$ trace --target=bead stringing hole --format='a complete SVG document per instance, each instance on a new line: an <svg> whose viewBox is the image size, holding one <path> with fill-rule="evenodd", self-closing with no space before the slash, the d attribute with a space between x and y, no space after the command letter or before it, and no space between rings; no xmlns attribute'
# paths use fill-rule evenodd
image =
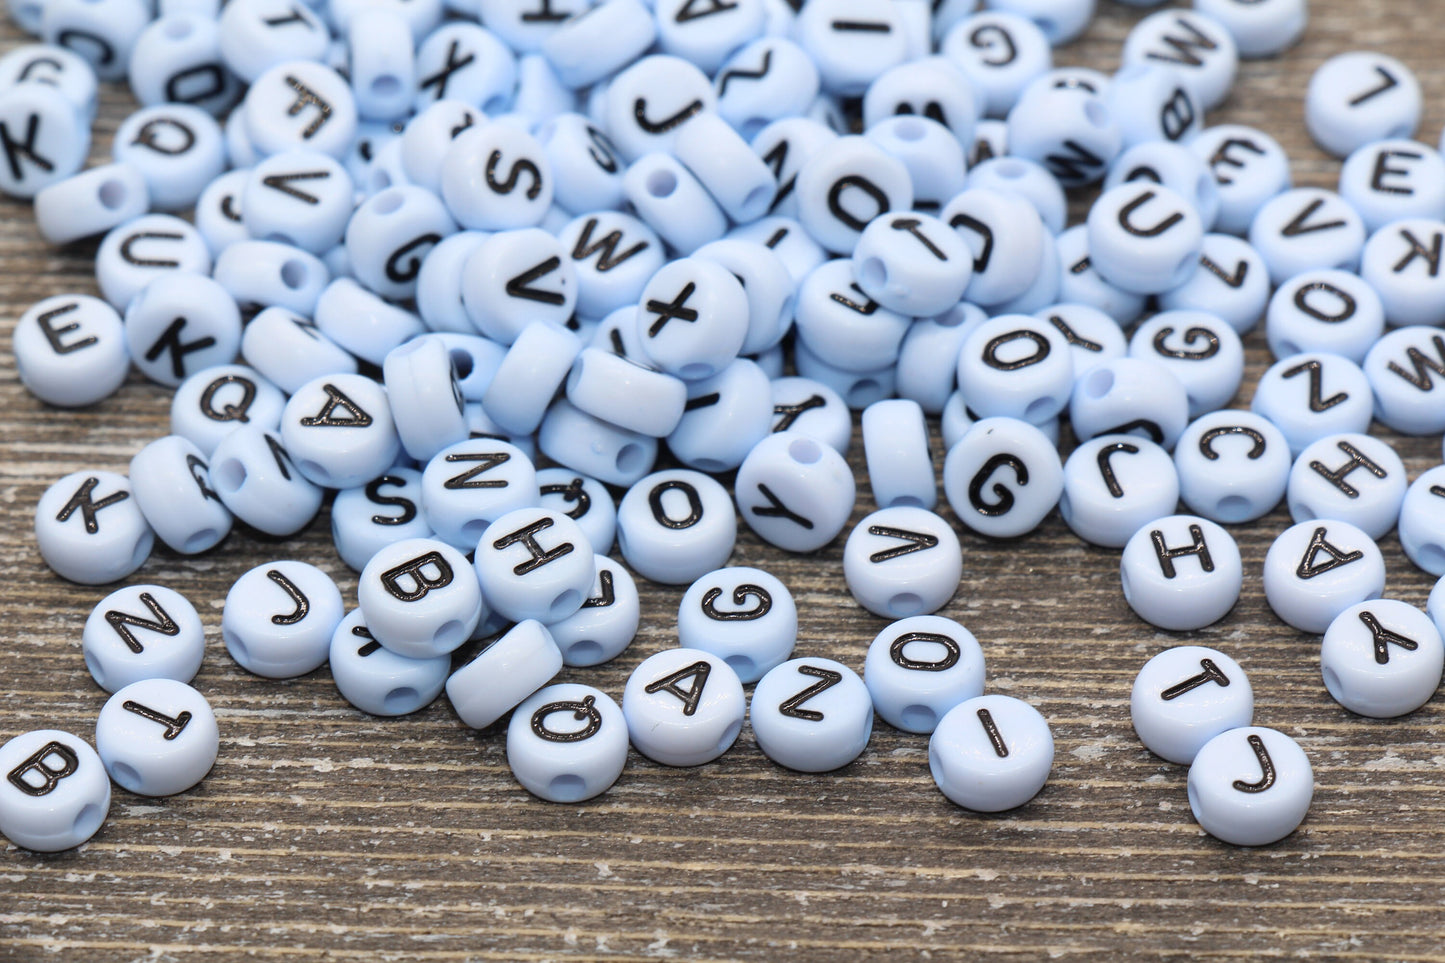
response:
<svg viewBox="0 0 1445 963"><path fill-rule="evenodd" d="M104 182L98 190L98 199L102 206L109 210L116 210L124 204L127 195L126 186L120 181L113 178Z"/></svg>
<svg viewBox="0 0 1445 963"><path fill-rule="evenodd" d="M821 456L821 450L816 442L806 438L799 438L790 443L788 449L789 456L795 461L801 464L815 464Z"/></svg>
<svg viewBox="0 0 1445 963"><path fill-rule="evenodd" d="M652 196L660 198L670 196L677 187L677 177L669 170L657 170L649 175L646 182L646 189Z"/></svg>
<svg viewBox="0 0 1445 963"><path fill-rule="evenodd" d="M298 259L289 259L283 263L280 273L282 282L289 288L293 290L299 289L306 284L309 273L305 264Z"/></svg>

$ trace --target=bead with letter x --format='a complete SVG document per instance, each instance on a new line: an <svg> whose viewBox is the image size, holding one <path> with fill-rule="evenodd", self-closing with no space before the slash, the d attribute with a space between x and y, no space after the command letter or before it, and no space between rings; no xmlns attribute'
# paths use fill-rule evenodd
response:
<svg viewBox="0 0 1445 963"><path fill-rule="evenodd" d="M648 328L648 336L656 337L670 320L676 319L688 322L697 322L699 314L697 310L684 306L696 289L696 283L689 281L670 303L654 299L647 301L646 310L659 316Z"/></svg>

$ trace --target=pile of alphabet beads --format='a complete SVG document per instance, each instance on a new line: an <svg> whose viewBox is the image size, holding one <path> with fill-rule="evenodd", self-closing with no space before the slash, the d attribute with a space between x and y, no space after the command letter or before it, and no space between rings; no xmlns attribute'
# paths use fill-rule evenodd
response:
<svg viewBox="0 0 1445 963"><path fill-rule="evenodd" d="M289 679L327 665L343 698L370 715L406 716L445 694L463 724L484 729L508 715L506 753L519 784L543 799L573 803L607 791L633 748L664 765L697 766L727 753L749 717L759 749L784 767L813 773L845 767L867 747L876 715L900 731L930 735L929 768L946 798L978 812L1020 807L1045 785L1055 750L1047 721L1024 701L985 692L984 646L941 610L955 594L965 559L938 495L970 531L999 540L1026 536L1056 509L1080 539L1120 551L1121 595L1143 620L1186 634L1223 618L1246 580L1231 529L1286 503L1295 522L1270 548L1262 588L1288 625L1322 635L1322 688L1355 714L1398 717L1426 703L1441 680L1445 590L1437 586L1427 613L1387 599L1381 540L1394 528L1411 563L1445 575L1445 466L1408 483L1403 462L1369 425L1417 435L1445 434L1445 159L1416 140L1422 91L1406 66L1379 53L1345 52L1320 67L1303 99L1305 127L1342 165L1337 191L1294 186L1287 156L1266 132L1204 120L1230 97L1241 59L1279 55L1305 32L1306 0L1204 0L1140 18L1114 75L1053 60L1092 20L1093 0L821 0L229 0L96 0L11 0L10 16L41 41L0 56L0 191L33 200L39 232L55 245L98 236L96 297L69 293L39 301L14 326L19 377L42 402L70 409L102 403L135 369L174 392L170 434L137 451L126 474L82 469L49 487L34 515L39 553L58 575L86 586L113 583L143 568L157 541L182 556L214 550L238 524L280 538L303 531L328 499L336 555L360 576L355 608L322 569L282 559L237 574L220 618L227 653L254 676ZM42 729L0 747L0 833L33 850L78 846L104 821L111 783L148 796L182 792L206 775L220 744L213 713L190 683L205 656L197 609L171 588L136 584L100 601L82 633L86 667L108 693L95 743ZM1241 665L1214 650L1180 645L1149 660L1134 686L1133 723L1145 747L1189 768L1190 805L1208 833L1242 845L1282 839L1305 817L1314 785L1307 756L1287 735L1252 725L1254 696ZM784 552L811 553L843 538L843 590L885 620L861 667L794 652L801 615L786 584L761 569L730 567L740 515L757 537ZM643 658L619 695L557 678L617 658L640 628L636 576L681 589L675 647ZM100 82L123 79L143 106L116 131L111 162L83 171ZM1244 376L1242 338L1262 321L1274 358L1246 411L1230 410ZM845 534L858 495L849 458L855 410L875 509ZM1086 218L1069 224L1067 191L1100 187ZM931 451L929 418L938 418L947 453ZM477 639L492 641L456 668L455 653Z"/></svg>

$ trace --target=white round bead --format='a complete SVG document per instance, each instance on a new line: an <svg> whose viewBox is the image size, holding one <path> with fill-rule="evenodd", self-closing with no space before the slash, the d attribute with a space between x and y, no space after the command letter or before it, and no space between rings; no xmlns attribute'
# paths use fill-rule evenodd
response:
<svg viewBox="0 0 1445 963"><path fill-rule="evenodd" d="M797 640L798 618L792 595L782 582L767 572L749 567L726 567L701 576L690 585L679 605L677 627L679 646L708 652L726 661L745 685L754 683L788 658Z"/></svg>
<svg viewBox="0 0 1445 963"><path fill-rule="evenodd" d="M724 487L708 475L688 470L669 470L650 474L634 484L623 498L618 508L618 546L626 562L642 577L665 584L687 584L709 571L722 567L731 554L736 537L736 516L731 498Z"/></svg>
<svg viewBox="0 0 1445 963"><path fill-rule="evenodd" d="M1059 501L1060 515L1073 532L1089 543L1121 549L1140 527L1150 521L1174 513L1179 499L1180 487L1178 475L1168 453L1159 446L1140 438L1108 435L1096 437L1082 444L1070 455L1063 468L1063 492Z"/></svg>
<svg viewBox="0 0 1445 963"><path fill-rule="evenodd" d="M122 579L140 567L149 557L155 537L124 476L106 471L80 471L66 476L48 487L35 508L34 529L38 547L47 565L61 577L82 584L104 584Z"/></svg>
<svg viewBox="0 0 1445 963"><path fill-rule="evenodd" d="M949 503L961 522L982 535L997 538L1017 537L1035 529L1058 503L1064 488L1064 475L1057 448L1041 430L1026 422L1010 418L985 418L974 423L949 451L943 469L943 487Z"/></svg>
<svg viewBox="0 0 1445 963"><path fill-rule="evenodd" d="M1267 601L1277 616L1290 625L1304 632L1323 633L1338 614L1354 604L1381 597L1385 586L1385 565L1378 545L1364 532L1347 522L1321 519L1296 524L1279 535L1270 546L1265 559L1263 581Z"/></svg>
<svg viewBox="0 0 1445 963"><path fill-rule="evenodd" d="M1297 523L1322 518L1337 519L1355 525L1375 539L1379 539L1395 526L1407 490L1407 474L1402 460L1386 441L1364 434L1337 434L1321 438L1304 449L1296 459L1289 476L1287 498L1291 515Z"/></svg>
<svg viewBox="0 0 1445 963"><path fill-rule="evenodd" d="M159 585L137 585L116 590L98 603L88 616L82 635L82 647L87 668L98 686L112 693L143 679L162 678L188 683L200 668L204 654L204 627L194 607L179 593Z"/></svg>
<svg viewBox="0 0 1445 963"><path fill-rule="evenodd" d="M332 636L345 613L340 591L325 571L300 561L278 561L257 566L241 576L228 592L222 614L222 638L231 657L245 670L269 679L293 678L310 672L326 662Z"/></svg>
<svg viewBox="0 0 1445 963"><path fill-rule="evenodd" d="M617 562L603 555L594 555L597 575L590 594L577 612L565 619L548 625L548 629L561 652L564 664L571 666L589 666L598 665L617 657L630 645L636 634L640 621L640 601L635 583L629 572Z"/></svg>
<svg viewBox="0 0 1445 963"><path fill-rule="evenodd" d="M391 543L377 551L363 568L358 580L358 603L371 637L390 651L410 659L428 659L449 653L464 643L489 613L471 566L462 552L436 539L414 538Z"/></svg>
<svg viewBox="0 0 1445 963"><path fill-rule="evenodd" d="M1445 664L1445 647L1439 631L1426 613L1404 602L1380 599L1360 603L1344 610L1330 624L1323 637L1320 656L1323 681L1331 696L1348 710L1372 718L1395 718L1412 712L1426 704L1438 689Z"/></svg>
<svg viewBox="0 0 1445 963"><path fill-rule="evenodd" d="M0 833L16 845L37 852L58 852L84 844L99 830L109 811L111 799L110 781L99 755L82 739L60 730L36 730L16 736L0 747L0 769L7 777L0 785Z"/></svg>
<svg viewBox="0 0 1445 963"><path fill-rule="evenodd" d="M1292 463L1289 445L1283 433L1271 422L1256 413L1230 410L1207 414L1192 422L1179 439L1174 455L1182 501L1195 513L1226 525L1254 520L1273 510L1284 496Z"/></svg>
<svg viewBox="0 0 1445 963"><path fill-rule="evenodd" d="M515 778L531 793L549 802L578 803L602 794L615 782L624 769L629 745L627 721L620 706L602 691L581 684L559 684L540 689L515 709L507 733L507 760Z"/></svg>
<svg viewBox="0 0 1445 963"><path fill-rule="evenodd" d="M864 681L851 669L836 661L818 658L801 658L782 663L768 672L757 684L750 703L749 721L759 747L772 761L800 772L828 772L844 767L856 759L865 750L873 728L873 706Z"/></svg>
<svg viewBox="0 0 1445 963"><path fill-rule="evenodd" d="M130 356L120 316L105 301L85 295L59 295L41 300L26 310L14 324L13 347L17 372L24 386L44 402L61 407L83 407L100 401L114 393L124 382L130 370Z"/></svg>

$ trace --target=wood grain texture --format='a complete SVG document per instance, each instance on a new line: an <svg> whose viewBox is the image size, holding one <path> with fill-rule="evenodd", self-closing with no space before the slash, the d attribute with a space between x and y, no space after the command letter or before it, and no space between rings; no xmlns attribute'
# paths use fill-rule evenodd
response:
<svg viewBox="0 0 1445 963"><path fill-rule="evenodd" d="M1118 553L1084 546L1054 517L1027 540L996 544L960 530L966 561L957 596L942 613L964 621L985 646L990 690L1029 699L1054 726L1058 758L1048 787L1023 809L987 818L952 807L929 780L925 739L879 725L859 762L828 776L795 775L766 761L747 732L719 762L692 770L665 769L633 754L621 781L604 797L580 806L544 805L519 788L507 771L503 727L472 733L442 700L412 718L379 721L348 707L324 670L283 684L250 677L229 660L219 640L220 607L232 579L269 558L296 557L322 565L354 600L355 578L332 553L326 516L286 545L235 534L215 553L187 560L161 549L131 581L164 583L187 593L207 621L209 653L195 684L212 700L223 732L220 761L200 788L175 798L149 801L117 789L109 821L85 848L47 858L9 847L0 852L0 957L17 960L260 960L825 959L1186 957L1445 960L1445 731L1440 698L1408 718L1382 722L1353 717L1331 701L1319 680L1318 639L1286 628L1266 608L1259 579L1265 548L1289 520L1282 510L1236 531L1248 574L1242 602L1221 624L1184 636L1153 631L1131 615L1118 588ZM64 584L44 568L30 535L33 507L47 483L82 466L123 470L134 451L166 431L168 393L134 378L117 396L83 413L47 409L18 386L9 347L14 320L35 299L66 291L92 292L93 244L52 251L39 242L27 204L0 201L0 739L43 726L90 735L106 695L92 684L80 656L80 626L106 590ZM1238 657L1255 682L1258 721L1296 736L1314 762L1318 792L1304 828L1275 846L1250 851L1218 844L1190 818L1183 770L1148 754L1130 729L1127 700L1136 670L1162 647L1195 640ZM1210 119L1260 125L1286 144L1299 184L1333 185L1339 166L1309 144L1302 128L1302 93L1311 70L1329 55L1362 46L1390 51L1418 71L1428 102L1421 138L1433 142L1445 116L1445 28L1438 0L1315 0L1307 40L1280 60L1245 64L1232 100ZM802 625L797 654L831 656L860 669L867 644L884 623L853 605L843 584L840 543L809 557L785 556L743 531L732 562L767 567L795 591ZM609 666L563 673L619 696L629 671L648 655L673 644L679 589L643 585L644 626L634 645ZM1056 59L1114 70L1122 37L1141 13L1104 0L1097 23ZM1393 534L1385 539L1391 596L1422 605L1433 581L1407 563ZM1393 438L1413 475L1440 460L1439 439ZM130 96L107 90L93 154L102 158ZM1258 332L1247 340L1251 386L1269 359ZM862 471L855 522L872 503ZM0 46L21 42L7 24Z"/></svg>

